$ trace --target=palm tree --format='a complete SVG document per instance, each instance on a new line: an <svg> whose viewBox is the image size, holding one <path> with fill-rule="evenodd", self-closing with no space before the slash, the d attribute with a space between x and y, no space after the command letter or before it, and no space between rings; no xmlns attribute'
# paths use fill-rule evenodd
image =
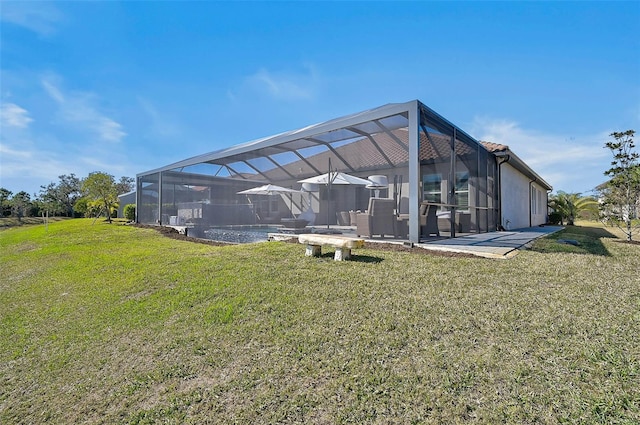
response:
<svg viewBox="0 0 640 425"><path fill-rule="evenodd" d="M573 225L576 217L582 212L590 212L597 215L598 207L598 203L596 199L590 196L583 196L579 193L568 193L560 191L556 194L551 196L549 202L549 206L556 212L560 214L561 218L561 224L563 224L563 220L567 219L567 225Z"/></svg>

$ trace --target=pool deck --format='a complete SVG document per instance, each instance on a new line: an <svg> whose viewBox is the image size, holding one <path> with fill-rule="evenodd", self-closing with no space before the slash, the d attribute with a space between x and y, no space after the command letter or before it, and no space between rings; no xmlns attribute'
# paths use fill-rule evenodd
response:
<svg viewBox="0 0 640 425"><path fill-rule="evenodd" d="M413 244L414 247L430 250L469 254L485 258L506 259L515 256L520 250L527 249L535 239L563 230L563 226L539 226L512 230L475 234L469 234L450 239L436 239ZM365 242L378 243L393 243L406 245L408 241L386 238L365 238ZM352 228L345 227L339 229L344 236L349 236L353 232ZM296 235L284 235L270 234L275 240L280 236L287 238L295 238ZM319 228L313 230L314 232L323 230Z"/></svg>

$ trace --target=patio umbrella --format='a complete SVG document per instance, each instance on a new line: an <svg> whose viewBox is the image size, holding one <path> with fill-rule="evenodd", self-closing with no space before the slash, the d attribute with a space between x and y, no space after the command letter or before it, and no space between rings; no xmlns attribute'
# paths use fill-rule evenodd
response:
<svg viewBox="0 0 640 425"><path fill-rule="evenodd" d="M330 172L298 181L300 183L307 183L322 184L328 186L328 194L327 196L329 203L331 199L331 185L356 185L365 186L373 183L369 180L361 178L337 171L330 171ZM327 207L327 229L329 228L330 214L329 207ZM329 162L329 168L331 167Z"/></svg>
<svg viewBox="0 0 640 425"><path fill-rule="evenodd" d="M243 191L237 192L238 194L257 195L273 195L298 193L302 193L301 191L270 184L257 187L248 189Z"/></svg>
<svg viewBox="0 0 640 425"><path fill-rule="evenodd" d="M265 185L237 192L237 194L252 195L274 195L289 194L290 196L295 193L303 193L302 191L283 187L270 184ZM291 205L291 213L293 218L293 209ZM292 204L293 202L292 196L290 200Z"/></svg>
<svg viewBox="0 0 640 425"><path fill-rule="evenodd" d="M298 181L300 183L311 183L329 185L358 185L365 186L373 183L369 180L350 175L345 173L334 171L317 176Z"/></svg>

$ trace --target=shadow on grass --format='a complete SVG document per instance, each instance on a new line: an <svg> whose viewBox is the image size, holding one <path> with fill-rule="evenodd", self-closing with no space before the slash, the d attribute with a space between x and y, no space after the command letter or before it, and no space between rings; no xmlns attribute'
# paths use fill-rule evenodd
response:
<svg viewBox="0 0 640 425"><path fill-rule="evenodd" d="M606 256L612 256L600 239L604 238L615 238L617 237L605 229L600 227L593 227L577 226L568 226L562 230L540 239L535 242L532 248L533 251L545 253L571 253Z"/></svg>
<svg viewBox="0 0 640 425"><path fill-rule="evenodd" d="M373 263L379 263L383 261L383 259L379 257L371 256L367 255L355 254L352 253L352 255L348 261L352 262ZM335 252L333 250L320 254L320 258L327 258L333 260Z"/></svg>

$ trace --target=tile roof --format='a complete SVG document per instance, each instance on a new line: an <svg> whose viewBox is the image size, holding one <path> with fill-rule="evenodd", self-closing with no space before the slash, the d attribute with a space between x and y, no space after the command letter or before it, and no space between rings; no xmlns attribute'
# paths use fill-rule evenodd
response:
<svg viewBox="0 0 640 425"><path fill-rule="evenodd" d="M506 151L510 148L506 145L485 141L480 141L481 144L490 152L497 152Z"/></svg>
<svg viewBox="0 0 640 425"><path fill-rule="evenodd" d="M335 148L335 152L349 164L354 171L365 171L399 166L408 163L408 128L401 128L387 133L383 132L370 136L373 141L366 137L359 138L343 145ZM450 156L450 136L437 133L429 133L428 137L420 131L420 147L419 156L421 161L447 161ZM350 168L344 164L332 151L328 150L317 154L306 157L306 161L322 172L326 171L330 157L333 165L338 171L351 172ZM303 160L297 160L288 164L283 164L282 167L297 178L303 178L317 174ZM278 167L264 173L274 181L287 179L286 172ZM456 155L467 155L475 153L475 149L465 143L456 143ZM381 154L380 150L386 155L387 159Z"/></svg>

